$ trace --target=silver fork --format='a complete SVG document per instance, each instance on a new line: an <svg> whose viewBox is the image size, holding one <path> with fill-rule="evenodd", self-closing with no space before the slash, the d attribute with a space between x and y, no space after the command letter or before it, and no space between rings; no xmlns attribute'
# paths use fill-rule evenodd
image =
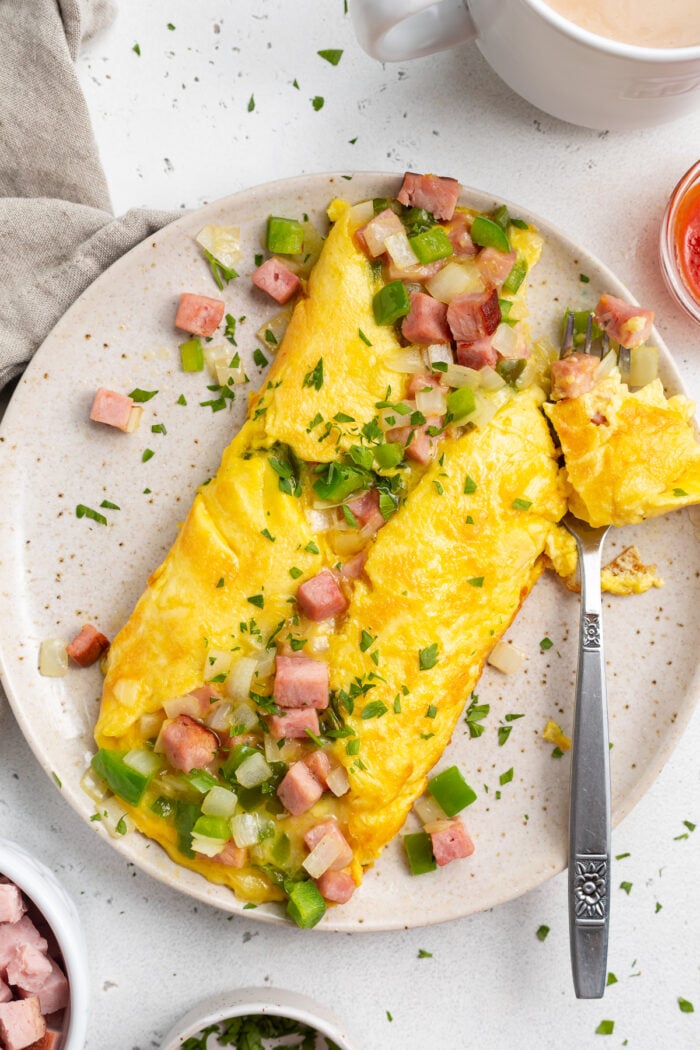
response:
<svg viewBox="0 0 700 1050"><path fill-rule="evenodd" d="M609 526L595 529L569 512L562 521L577 542L581 588L579 644L570 793L568 892L571 963L575 992L578 998L603 998L606 976L611 878L611 808L608 727L602 621L602 601L600 581L602 548ZM562 357L572 352L574 317L569 314L562 344ZM583 353L591 352L592 315L589 316ZM603 338L603 354L608 350Z"/></svg>

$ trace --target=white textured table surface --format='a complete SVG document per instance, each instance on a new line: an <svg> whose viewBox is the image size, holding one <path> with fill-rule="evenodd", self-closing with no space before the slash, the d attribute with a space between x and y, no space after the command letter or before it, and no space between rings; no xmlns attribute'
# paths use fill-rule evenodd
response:
<svg viewBox="0 0 700 1050"><path fill-rule="evenodd" d="M57 872L80 906L90 946L94 999L88 1050L144 1050L158 1045L176 1016L212 992L243 985L285 986L310 993L333 1008L367 1050L437 1046L450 1050L523 1047L582 1050L601 1045L595 1031L602 1019L615 1020L614 1032L603 1045L688 1050L700 1048L700 828L683 839L684 821L700 822L700 719L697 714L656 784L614 834L613 854L631 854L614 865L613 884L632 883L630 893L614 889L609 969L619 978L600 1003L575 1001L569 970L565 875L492 912L428 929L369 935L309 934L229 917L171 891L132 868L73 813L35 761L6 706L0 708L0 830L38 853ZM78 64L117 213L137 205L186 209L254 184L301 172L435 170L538 211L609 264L644 304L657 309L658 324L694 396L699 394L698 334L666 295L656 263L656 238L667 194L700 149L700 115L660 129L622 135L574 128L533 109L501 84L473 46L409 64L383 68L358 50L342 0L209 0L205 3L122 0L118 22L85 50ZM336 68L316 55L325 48L344 49ZM679 995L695 1003L695 1014L679 1011ZM541 923L552 927L546 942L535 937Z"/></svg>

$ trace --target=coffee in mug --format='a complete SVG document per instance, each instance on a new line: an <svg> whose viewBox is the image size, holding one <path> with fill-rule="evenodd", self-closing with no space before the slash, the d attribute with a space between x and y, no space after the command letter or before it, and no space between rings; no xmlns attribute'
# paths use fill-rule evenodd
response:
<svg viewBox="0 0 700 1050"><path fill-rule="evenodd" d="M675 48L688 47L700 44L700 0L546 0L549 7L577 26L603 37L629 44L647 48Z"/></svg>

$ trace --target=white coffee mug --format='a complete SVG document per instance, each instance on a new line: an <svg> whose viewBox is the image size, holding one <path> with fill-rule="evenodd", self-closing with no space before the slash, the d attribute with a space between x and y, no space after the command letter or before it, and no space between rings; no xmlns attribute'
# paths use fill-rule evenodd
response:
<svg viewBox="0 0 700 1050"><path fill-rule="evenodd" d="M593 34L562 17L541 0L351 0L351 13L360 45L379 61L390 62L425 56L473 39L492 68L513 90L546 112L569 122L597 129L628 130L656 125L680 118L700 105L700 45L680 48L652 48L630 45Z"/></svg>

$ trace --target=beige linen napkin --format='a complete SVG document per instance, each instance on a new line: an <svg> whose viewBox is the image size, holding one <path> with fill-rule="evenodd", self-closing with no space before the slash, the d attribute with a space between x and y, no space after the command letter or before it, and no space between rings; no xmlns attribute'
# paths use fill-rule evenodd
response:
<svg viewBox="0 0 700 1050"><path fill-rule="evenodd" d="M19 373L65 310L100 273L130 248L181 213L133 209L117 220L113 216L106 182L98 157L87 109L73 66L81 43L110 22L115 10L110 0L0 0L0 205L0 388Z"/></svg>

